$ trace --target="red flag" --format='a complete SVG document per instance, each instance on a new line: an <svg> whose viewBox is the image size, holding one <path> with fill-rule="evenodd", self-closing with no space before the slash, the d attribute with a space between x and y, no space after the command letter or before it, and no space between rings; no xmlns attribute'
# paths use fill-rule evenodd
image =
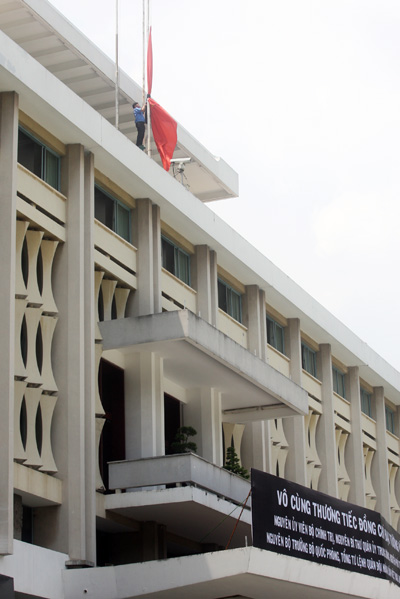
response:
<svg viewBox="0 0 400 599"><path fill-rule="evenodd" d="M153 58L152 45L151 28L150 26L149 33L147 52L147 79L148 93L150 97L152 89L153 67Z"/></svg>
<svg viewBox="0 0 400 599"><path fill-rule="evenodd" d="M148 101L150 107L151 125L153 136L165 170L169 172L170 163L177 141L177 122L156 102L150 97Z"/></svg>

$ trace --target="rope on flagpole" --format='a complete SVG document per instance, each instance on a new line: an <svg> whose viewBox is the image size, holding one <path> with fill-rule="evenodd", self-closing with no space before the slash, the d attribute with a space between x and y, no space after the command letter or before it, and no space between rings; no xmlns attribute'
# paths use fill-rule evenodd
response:
<svg viewBox="0 0 400 599"><path fill-rule="evenodd" d="M151 114L150 107L148 106L146 107L147 121L147 153L150 158L151 156ZM147 0L147 40L149 44L150 26L150 0Z"/></svg>
<svg viewBox="0 0 400 599"><path fill-rule="evenodd" d="M118 20L119 22L118 13L118 6L119 0L116 0L116 24L115 47L115 128L119 129L119 73L119 54L118 56L119 51L118 30Z"/></svg>
<svg viewBox="0 0 400 599"><path fill-rule="evenodd" d="M143 56L143 68L142 91L143 89L142 98L142 106L144 106L146 97L145 86L145 81L146 59L146 0L143 0L142 5L143 10L142 17L142 34Z"/></svg>

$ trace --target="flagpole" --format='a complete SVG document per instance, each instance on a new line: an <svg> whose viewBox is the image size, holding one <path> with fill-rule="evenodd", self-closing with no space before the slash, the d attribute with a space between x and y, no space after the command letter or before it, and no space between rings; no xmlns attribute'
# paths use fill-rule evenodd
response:
<svg viewBox="0 0 400 599"><path fill-rule="evenodd" d="M147 153L150 158L151 156L151 113L149 105L147 108ZM149 43L150 25L150 0L147 0L147 40Z"/></svg>
<svg viewBox="0 0 400 599"><path fill-rule="evenodd" d="M142 0L142 5L143 9L142 14L142 38L143 52L142 50L143 58L143 68L142 91L143 89L142 98L142 106L146 105L145 104L146 93L145 90L145 82L146 60L146 0Z"/></svg>
<svg viewBox="0 0 400 599"><path fill-rule="evenodd" d="M116 0L116 24L115 47L115 125L118 130L119 128L119 103L118 99L119 93L119 61L118 52L119 48L118 35L118 8L119 0Z"/></svg>

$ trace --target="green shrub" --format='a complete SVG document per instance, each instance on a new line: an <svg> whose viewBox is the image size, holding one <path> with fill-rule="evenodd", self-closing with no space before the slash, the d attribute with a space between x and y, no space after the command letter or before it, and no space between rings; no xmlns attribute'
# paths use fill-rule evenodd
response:
<svg viewBox="0 0 400 599"><path fill-rule="evenodd" d="M237 474L241 476L246 479L249 479L249 473L244 467L240 465L239 459L233 446L230 446L226 452L226 458L224 468L232 473Z"/></svg>
<svg viewBox="0 0 400 599"><path fill-rule="evenodd" d="M196 436L197 432L193 427L189 426L181 426L178 430L171 445L171 450L175 453L189 453L191 452L196 453L197 449L197 445L192 441L188 441L189 437Z"/></svg>

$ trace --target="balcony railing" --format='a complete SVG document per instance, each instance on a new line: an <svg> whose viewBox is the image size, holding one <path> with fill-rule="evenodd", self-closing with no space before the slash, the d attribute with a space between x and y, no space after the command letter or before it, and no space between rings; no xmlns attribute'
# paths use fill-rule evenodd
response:
<svg viewBox="0 0 400 599"><path fill-rule="evenodd" d="M316 398L321 401L322 399L322 382L317 379L303 369L302 374L302 385L305 390L312 396Z"/></svg>
<svg viewBox="0 0 400 599"><path fill-rule="evenodd" d="M288 377L290 376L290 359L270 345L268 343L267 347L268 363L274 368L280 372L284 375Z"/></svg>
<svg viewBox="0 0 400 599"><path fill-rule="evenodd" d="M244 502L250 490L250 482L220 467L214 465L202 458L191 453L166 456L116 462L109 463L109 489L114 490L137 490L144 487L148 491L150 486L156 489L166 485L171 486L189 485L198 487L240 505ZM250 500L245 507L250 508Z"/></svg>
<svg viewBox="0 0 400 599"><path fill-rule="evenodd" d="M94 234L95 254L95 261L98 269L105 271L110 277L114 278L130 288L137 288L136 271L136 259L137 249L131 244L122 238L97 220L95 220Z"/></svg>
<svg viewBox="0 0 400 599"><path fill-rule="evenodd" d="M163 268L161 275L161 279L163 299L163 309L168 310L168 311L182 309L186 308L194 313L197 313L197 293L196 291Z"/></svg>

